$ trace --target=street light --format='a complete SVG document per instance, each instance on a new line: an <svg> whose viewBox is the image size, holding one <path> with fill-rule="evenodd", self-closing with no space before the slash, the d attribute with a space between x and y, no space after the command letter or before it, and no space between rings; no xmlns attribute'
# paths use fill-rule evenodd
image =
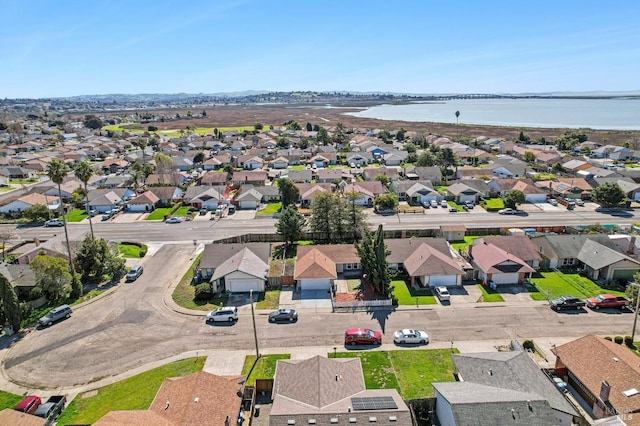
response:
<svg viewBox="0 0 640 426"><path fill-rule="evenodd" d="M251 310L253 326L254 338L255 347L256 351L256 359L259 359L260 357L258 345L257 333L256 330L255 315L253 303L253 289L251 289L250 292L250 296Z"/></svg>

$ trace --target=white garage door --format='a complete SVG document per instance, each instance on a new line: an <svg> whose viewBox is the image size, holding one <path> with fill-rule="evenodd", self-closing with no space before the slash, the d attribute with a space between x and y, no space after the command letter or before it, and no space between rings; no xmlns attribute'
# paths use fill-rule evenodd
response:
<svg viewBox="0 0 640 426"><path fill-rule="evenodd" d="M517 273L510 273L508 274L493 274L492 279L492 281L496 284L517 284L519 280L519 274Z"/></svg>
<svg viewBox="0 0 640 426"><path fill-rule="evenodd" d="M256 209L257 207L257 202L255 201L240 201L240 208L245 209Z"/></svg>
<svg viewBox="0 0 640 426"><path fill-rule="evenodd" d="M299 282L301 290L330 290L330 281L327 279L300 279Z"/></svg>
<svg viewBox="0 0 640 426"><path fill-rule="evenodd" d="M429 285L433 287L438 286L455 286L457 283L456 277L455 275L443 276L432 276L434 275L430 276Z"/></svg>
<svg viewBox="0 0 640 426"><path fill-rule="evenodd" d="M243 292L249 292L250 290L257 291L263 291L262 284L262 280L255 278L251 279L249 278L230 278L225 281L226 287L228 291L236 293Z"/></svg>

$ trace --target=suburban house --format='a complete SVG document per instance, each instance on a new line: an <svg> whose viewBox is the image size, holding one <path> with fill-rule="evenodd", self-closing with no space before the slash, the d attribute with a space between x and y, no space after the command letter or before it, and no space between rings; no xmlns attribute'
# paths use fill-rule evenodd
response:
<svg viewBox="0 0 640 426"><path fill-rule="evenodd" d="M518 284L523 282L527 278L536 271L524 261L513 254L502 249L493 244L485 243L469 246L469 255L478 279L482 280L483 284L490 285Z"/></svg>
<svg viewBox="0 0 640 426"><path fill-rule="evenodd" d="M233 184L238 186L241 185L247 185L249 184L257 186L265 186L268 176L266 171L262 170L254 170L252 171L240 171L234 172L232 179Z"/></svg>
<svg viewBox="0 0 640 426"><path fill-rule="evenodd" d="M221 186L226 186L228 179L228 173L226 172L207 171L197 179L200 185Z"/></svg>
<svg viewBox="0 0 640 426"><path fill-rule="evenodd" d="M584 266L584 270L588 277L594 280L628 280L633 281L633 276L640 271L640 262L622 253L617 250L606 246L592 240L587 240L577 255L577 260L581 262Z"/></svg>
<svg viewBox="0 0 640 426"><path fill-rule="evenodd" d="M294 184L299 189L300 195L299 201L303 208L308 207L311 205L317 194L322 193L328 191L332 191L332 184L328 183L318 183L314 184L313 183L309 184Z"/></svg>
<svg viewBox="0 0 640 426"><path fill-rule="evenodd" d="M37 193L32 193L30 194L24 195L0 207L0 213L6 213L21 212L30 207L36 205L41 205L46 206L51 211L57 211L60 207L60 199L56 197L50 197Z"/></svg>
<svg viewBox="0 0 640 426"><path fill-rule="evenodd" d="M130 200L126 203L126 207L127 211L134 212L150 212L154 210L159 200L159 199L154 193L150 191L146 191Z"/></svg>
<svg viewBox="0 0 640 426"><path fill-rule="evenodd" d="M490 170L493 177L500 178L517 178L525 176L528 164L524 162L510 157L503 158L499 158L489 165L488 169Z"/></svg>
<svg viewBox="0 0 640 426"><path fill-rule="evenodd" d="M509 190L520 190L525 195L525 202L532 203L541 203L546 202L547 196L547 191L536 186L534 182L529 179L501 178L503 179L494 179L489 182L488 183L489 188L501 197Z"/></svg>
<svg viewBox="0 0 640 426"><path fill-rule="evenodd" d="M449 242L458 241L463 241L466 234L466 226L463 224L456 225L441 225L439 229L439 236Z"/></svg>
<svg viewBox="0 0 640 426"><path fill-rule="evenodd" d="M542 267L551 269L560 268L577 268L580 264L578 257L587 240L591 240L614 251L617 247L606 234L568 234L566 235L543 235L531 237L531 240L542 257Z"/></svg>
<svg viewBox="0 0 640 426"><path fill-rule="evenodd" d="M387 425L411 425L412 421L409 408L395 389L384 389L366 390L361 362L359 358L327 358L319 355L312 358L301 360L278 360L275 373L272 393L273 399L270 415L269 426L311 425L359 425L364 424Z"/></svg>
<svg viewBox="0 0 640 426"><path fill-rule="evenodd" d="M583 398L591 409L590 414L595 420L619 415L628 426L640 426L640 394L637 389L640 382L640 364L636 355L626 347L593 335L588 335L551 349L556 356L555 373L560 377L565 379L569 386Z"/></svg>
<svg viewBox="0 0 640 426"><path fill-rule="evenodd" d="M491 244L505 251L514 255L536 270L540 268L540 264L542 257L539 253L535 245L528 236L513 235L515 236L490 236L477 239L473 241L473 245L486 243Z"/></svg>
<svg viewBox="0 0 640 426"><path fill-rule="evenodd" d="M186 192L183 197L183 201L196 208L206 208L209 210L215 210L223 198L225 186L196 186L194 187L188 187Z"/></svg>
<svg viewBox="0 0 640 426"><path fill-rule="evenodd" d="M8 425L23 426L46 426L46 420L40 417L30 414L19 411L10 408L6 408L0 411L0 424Z"/></svg>
<svg viewBox="0 0 640 426"><path fill-rule="evenodd" d="M451 354L459 380L455 382L440 382L432 383L435 392L437 417L441 426L492 425L528 425L532 426L551 425L571 426L578 414L555 385L538 367L527 352L522 351Z"/></svg>
<svg viewBox="0 0 640 426"><path fill-rule="evenodd" d="M440 167L436 166L425 167L413 166L409 166L404 171L406 179L411 180L419 180L423 181L426 180L430 182L435 185L439 185L442 181L442 175Z"/></svg>
<svg viewBox="0 0 640 426"><path fill-rule="evenodd" d="M0 275L4 276L11 285L18 296L27 295L36 284L35 270L34 272L28 264L13 264L0 262Z"/></svg>
<svg viewBox="0 0 640 426"><path fill-rule="evenodd" d="M398 271L405 270L409 276L412 285L422 287L447 286L461 286L464 273L462 264L467 263L455 258L450 246L446 240L441 238L431 238L429 239L386 239L385 243L391 252L387 258L391 268Z"/></svg>
<svg viewBox="0 0 640 426"><path fill-rule="evenodd" d="M432 186L431 181L403 180L401 181L395 181L390 183L390 189L397 194L399 201L406 201L411 205L419 205L423 203L428 203L433 200L437 201L440 197L440 194Z"/></svg>
<svg viewBox="0 0 640 426"><path fill-rule="evenodd" d="M270 244L264 243L249 243L245 244L206 244L203 253L197 268L197 272L202 279L212 282L214 292L222 291L245 292L251 289L255 291L264 291L264 288L270 255Z"/></svg>
<svg viewBox="0 0 640 426"><path fill-rule="evenodd" d="M346 161L350 166L361 167L365 166L372 162L373 162L373 155L367 152L347 152L346 155Z"/></svg>
<svg viewBox="0 0 640 426"><path fill-rule="evenodd" d="M249 188L251 189L244 190L238 195L237 195L235 199L238 203L239 208L244 209L256 209L259 205L262 199L262 193L255 188Z"/></svg>
<svg viewBox="0 0 640 426"><path fill-rule="evenodd" d="M335 168L333 169L319 169L316 173L317 177L316 179L317 183L333 183L334 181L342 179L343 171L341 168Z"/></svg>
<svg viewBox="0 0 640 426"><path fill-rule="evenodd" d="M477 204L481 196L483 196L482 192L472 187L464 182L459 182L454 184L447 187L447 195L453 197L454 201L459 204L462 204L466 202L471 202Z"/></svg>
<svg viewBox="0 0 640 426"><path fill-rule="evenodd" d="M46 241L41 242L36 238L33 243L27 243L20 247L20 253L17 259L18 264L29 264L36 256L42 252L49 256L68 259L68 251L64 232L62 231ZM71 250L72 257L74 257L82 242L87 231L72 226L68 228L69 242L69 246Z"/></svg>
<svg viewBox="0 0 640 426"><path fill-rule="evenodd" d="M148 191L152 192L158 199L157 207L168 207L172 204L181 200L182 200L183 192L179 187L150 187Z"/></svg>
<svg viewBox="0 0 640 426"><path fill-rule="evenodd" d="M596 187L606 183L617 183L629 199L636 201L640 200L640 185L629 178L615 177L608 178L600 177L602 178L596 177L588 181L594 187Z"/></svg>
<svg viewBox="0 0 640 426"><path fill-rule="evenodd" d="M162 426L171 426L192 425L207 426L211 425L232 426L241 423L237 420L242 416L242 396L244 376L220 376L202 371L182 377L168 378L164 380L148 410L133 410L111 411L93 424L97 426L151 425Z"/></svg>
<svg viewBox="0 0 640 426"><path fill-rule="evenodd" d="M302 246L298 247L297 256L294 271L294 279L296 283L296 287L301 290L325 290L329 291L333 285L333 281L340 275L346 276L359 274L361 270L360 259L353 245L341 244L335 245L324 245Z"/></svg>
<svg viewBox="0 0 640 426"><path fill-rule="evenodd" d="M366 181L375 181L377 176L383 175L390 179L388 181L394 181L399 180L400 176L399 168L395 167L388 167L383 166L379 167L367 167L363 169L362 177Z"/></svg>
<svg viewBox="0 0 640 426"><path fill-rule="evenodd" d="M274 202L278 202L281 200L281 196L278 186L268 185L266 186L259 186L254 188L257 192L261 194L262 198L261 197L261 202L266 203Z"/></svg>
<svg viewBox="0 0 640 426"><path fill-rule="evenodd" d="M288 179L295 183L309 183L313 180L313 175L311 170L288 170Z"/></svg>

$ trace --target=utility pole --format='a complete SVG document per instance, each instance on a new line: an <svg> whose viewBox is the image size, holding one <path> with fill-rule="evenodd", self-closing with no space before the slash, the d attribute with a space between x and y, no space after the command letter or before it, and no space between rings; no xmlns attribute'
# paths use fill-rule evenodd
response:
<svg viewBox="0 0 640 426"><path fill-rule="evenodd" d="M254 340L256 352L256 359L260 358L257 335L255 319L255 315L253 301L253 289L251 289L250 292L250 296L251 310L253 326Z"/></svg>
<svg viewBox="0 0 640 426"><path fill-rule="evenodd" d="M637 286L638 287L638 291L636 295L636 304L634 312L634 320L631 335L631 343L633 344L635 338L635 334L638 316L639 312L638 311L640 307L640 284L637 284L634 283L629 285Z"/></svg>

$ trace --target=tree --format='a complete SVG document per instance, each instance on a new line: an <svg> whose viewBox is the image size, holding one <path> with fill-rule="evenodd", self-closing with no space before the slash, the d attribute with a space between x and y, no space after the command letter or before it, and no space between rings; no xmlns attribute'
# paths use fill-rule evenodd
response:
<svg viewBox="0 0 640 426"><path fill-rule="evenodd" d="M74 166L74 173L76 177L83 183L84 187L85 208L87 212L89 217L89 221L91 237L94 238L94 233L92 225L92 218L90 213L89 215L89 206L88 193L87 186L88 182L93 174L93 170L90 164L86 161L81 161Z"/></svg>
<svg viewBox="0 0 640 426"><path fill-rule="evenodd" d="M423 151L418 157L415 165L419 167L430 167L435 165L436 163L436 157L429 151Z"/></svg>
<svg viewBox="0 0 640 426"><path fill-rule="evenodd" d="M203 118L207 117L207 113L206 110L203 110L201 114L201 115Z"/></svg>
<svg viewBox="0 0 640 426"><path fill-rule="evenodd" d="M518 141L527 143L530 142L530 136L524 134L523 131L520 131L518 138Z"/></svg>
<svg viewBox="0 0 640 426"><path fill-rule="evenodd" d="M592 199L596 202L600 204L604 207L614 207L619 206L622 202L626 200L626 194L618 184L614 182L608 182L598 186L592 190Z"/></svg>
<svg viewBox="0 0 640 426"><path fill-rule="evenodd" d="M35 204L28 207L23 211L23 217L27 218L30 222L41 222L50 219L50 211L47 206L39 204Z"/></svg>
<svg viewBox="0 0 640 426"><path fill-rule="evenodd" d="M443 148L438 154L438 158L442 166L443 170L443 174L446 181L448 176L449 166L457 166L457 160L451 148Z"/></svg>
<svg viewBox="0 0 640 426"><path fill-rule="evenodd" d="M131 142L136 147L141 150L142 154L142 159L143 165L146 165L146 161L145 150L148 144L148 139L143 137L137 139Z"/></svg>
<svg viewBox="0 0 640 426"><path fill-rule="evenodd" d="M286 178L278 178L276 181L281 198L282 206L283 210L290 206L295 204L298 200L300 196L300 191L290 179Z"/></svg>
<svg viewBox="0 0 640 426"><path fill-rule="evenodd" d="M80 247L77 252L75 261L78 271L88 280L100 281L104 275L108 275L113 279L114 276L121 277L125 270L125 264L124 259L117 256L112 252L106 240L102 239L95 239L91 236L87 235L82 242Z"/></svg>
<svg viewBox="0 0 640 426"><path fill-rule="evenodd" d="M326 129L324 127L320 126L319 125L317 132L318 132L316 138L316 139L320 142L325 146L329 145L328 144L331 140Z"/></svg>
<svg viewBox="0 0 640 426"><path fill-rule="evenodd" d="M397 194L393 193L388 193L386 194L382 194L375 198L374 202L374 206L377 208L389 209L393 210L397 209L399 203L398 199Z"/></svg>
<svg viewBox="0 0 640 426"><path fill-rule="evenodd" d="M160 176L160 183L162 184L169 183L169 181L165 179L166 175L171 175L175 168L175 164L172 158L165 154L160 152L159 152L154 155L154 160L156 164L156 168L157 172Z"/></svg>
<svg viewBox="0 0 640 426"><path fill-rule="evenodd" d="M99 129L100 128L104 125L101 119L94 115L85 115L83 122L84 126L93 130Z"/></svg>
<svg viewBox="0 0 640 426"><path fill-rule="evenodd" d="M62 216L67 250L70 273L71 276L75 275L73 264L73 260L69 241L66 218L62 210L61 184L67 176L69 169L68 165L62 161L54 158L48 165L46 171L50 180L58 185L58 194L60 197L60 215Z"/></svg>
<svg viewBox="0 0 640 426"><path fill-rule="evenodd" d="M62 258L54 257L43 254L39 254L29 263L35 273L36 284L42 291L49 301L54 302L58 302L67 298L72 289L72 284L73 276L68 267L66 260Z"/></svg>
<svg viewBox="0 0 640 426"><path fill-rule="evenodd" d="M525 202L525 196L523 192L519 190L513 189L505 192L502 198L504 203L506 207L514 209L519 205Z"/></svg>
<svg viewBox="0 0 640 426"><path fill-rule="evenodd" d="M309 122L307 122L306 125L306 131L310 132L313 131L313 127L311 123Z"/></svg>
<svg viewBox="0 0 640 426"><path fill-rule="evenodd" d="M353 240L356 241L361 238L363 230L366 226L366 221L364 211L356 202L361 196L357 191L350 191L345 194L348 206L348 222L347 220L348 228L347 233L351 233L353 236Z"/></svg>
<svg viewBox="0 0 640 426"><path fill-rule="evenodd" d="M297 209L293 206L289 206L284 208L276 224L277 233L282 236L286 244L292 244L296 241L299 240L304 228L306 225L306 221L302 216L298 214Z"/></svg>
<svg viewBox="0 0 640 426"><path fill-rule="evenodd" d="M409 153L416 153L417 149L417 147L415 144L411 143L406 143L404 146L404 150L405 150Z"/></svg>
<svg viewBox="0 0 640 426"><path fill-rule="evenodd" d="M390 182L390 178L387 175L383 174L378 174L375 178L375 180L381 182L383 186L387 187L388 186Z"/></svg>
<svg viewBox="0 0 640 426"><path fill-rule="evenodd" d="M380 225L374 234L367 230L361 242L356 245L356 249L361 261L363 273L367 275L367 279L373 286L376 292L387 297L391 289L390 284L393 277L393 272L389 266L387 256L391 253L388 249L384 241L384 234L382 225Z"/></svg>
<svg viewBox="0 0 640 426"><path fill-rule="evenodd" d="M2 243L2 260L4 263L5 257L5 245L7 241L12 239L17 238L17 236L11 229L7 228L2 228L0 231L0 239Z"/></svg>
<svg viewBox="0 0 640 426"><path fill-rule="evenodd" d="M4 325L4 323L9 323L16 332L20 329L21 319L22 321L21 308L17 296L13 287L4 275L0 274L0 319Z"/></svg>
<svg viewBox="0 0 640 426"><path fill-rule="evenodd" d="M458 111L455 111L456 122L456 126L458 125L458 121L460 114L461 113L457 110Z"/></svg>
<svg viewBox="0 0 640 426"><path fill-rule="evenodd" d="M205 156L204 152L200 151L201 152L196 153L193 160L195 164L201 164L204 162Z"/></svg>
<svg viewBox="0 0 640 426"><path fill-rule="evenodd" d="M526 151L524 154L524 159L527 163L532 164L536 161L536 154L531 151Z"/></svg>

